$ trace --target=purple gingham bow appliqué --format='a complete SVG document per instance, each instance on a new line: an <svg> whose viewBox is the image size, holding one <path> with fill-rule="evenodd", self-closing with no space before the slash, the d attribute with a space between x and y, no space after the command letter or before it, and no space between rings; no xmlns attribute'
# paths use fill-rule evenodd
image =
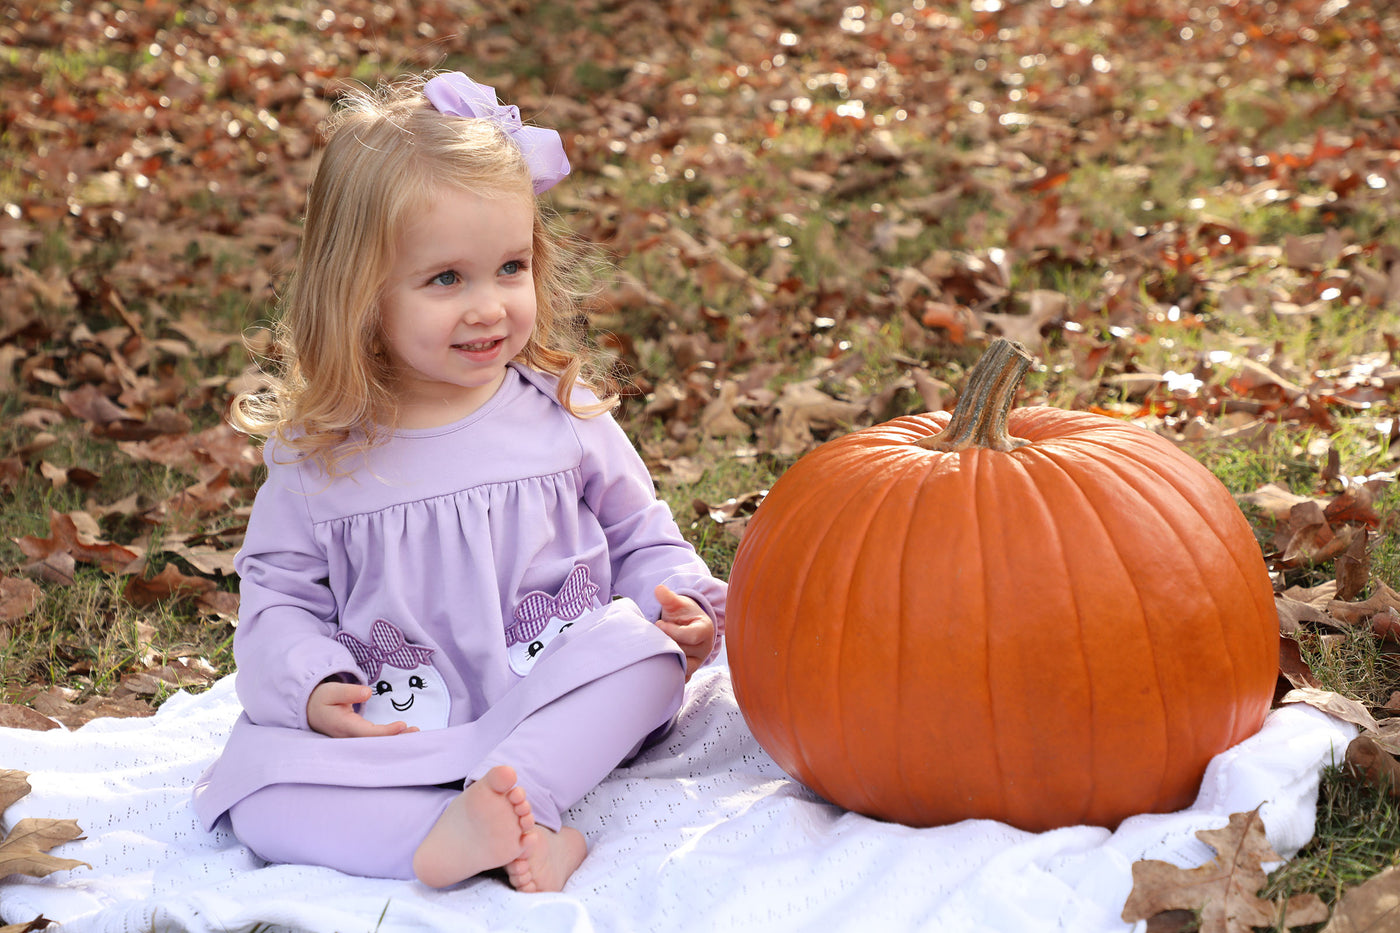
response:
<svg viewBox="0 0 1400 933"><path fill-rule="evenodd" d="M551 619L570 620L577 619L592 606L600 587L593 583L587 566L580 564L572 570L556 594L551 595L543 591L533 591L523 596L514 613L516 622L506 630L507 646L532 641L544 630Z"/></svg>
<svg viewBox="0 0 1400 933"><path fill-rule="evenodd" d="M333 638L348 649L369 681L376 681L384 665L408 670L429 664L435 649L408 644L403 633L398 627L380 618L371 625L369 644L346 632L338 632Z"/></svg>
<svg viewBox="0 0 1400 933"><path fill-rule="evenodd" d="M535 193L540 194L553 186L570 173L570 166L559 134L554 130L523 125L517 106L499 104L494 88L477 83L461 72L439 74L424 85L424 94L435 109L444 114L463 117L485 118L493 121L513 138L523 154L529 168Z"/></svg>

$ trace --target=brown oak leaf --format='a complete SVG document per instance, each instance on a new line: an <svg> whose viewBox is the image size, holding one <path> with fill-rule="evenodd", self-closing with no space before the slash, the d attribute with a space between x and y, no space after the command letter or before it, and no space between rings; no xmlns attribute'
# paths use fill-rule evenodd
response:
<svg viewBox="0 0 1400 933"><path fill-rule="evenodd" d="M93 696L80 703L71 702L76 692L55 686L33 698L32 705L36 711L70 729L76 729L97 718L139 718L154 715L155 710L138 696L131 694L117 698Z"/></svg>
<svg viewBox="0 0 1400 933"><path fill-rule="evenodd" d="M1337 905L1330 921L1320 933L1379 933L1400 928L1400 868L1390 867L1360 885L1349 889Z"/></svg>
<svg viewBox="0 0 1400 933"><path fill-rule="evenodd" d="M50 537L45 539L30 535L15 540L21 551L35 563L44 563L56 554L66 554L78 561L95 564L110 573L130 572L131 568L142 556L130 548L98 539L95 534L96 526L86 514L78 512L66 514L52 511L50 515ZM78 519L83 519L84 525L91 527L79 528Z"/></svg>
<svg viewBox="0 0 1400 933"><path fill-rule="evenodd" d="M216 584L209 579L182 574L173 564L167 564L157 575L149 579L132 575L123 591L124 598L133 605L139 608L150 606L162 601L193 595L199 596L216 589Z"/></svg>
<svg viewBox="0 0 1400 933"><path fill-rule="evenodd" d="M1327 920L1327 906L1314 894L1297 895L1284 902L1262 900L1257 894L1267 880L1261 863L1281 860L1266 840L1264 826L1257 810L1231 815L1227 827L1196 832L1197 837L1217 852L1215 860L1188 870L1160 860L1139 860L1132 867L1134 885L1121 915L1128 922L1148 919L1170 910L1198 910L1200 933L1248 933L1257 926L1286 929Z"/></svg>
<svg viewBox="0 0 1400 933"><path fill-rule="evenodd" d="M0 878L16 874L44 877L54 872L89 865L81 861L48 855L49 850L60 844L82 838L82 831L74 820L27 818L15 823L0 843ZM31 791L26 772L11 770L0 771L0 802L5 809Z"/></svg>
<svg viewBox="0 0 1400 933"><path fill-rule="evenodd" d="M0 621L10 621L22 618L30 613L37 607L42 596L40 588L30 580L0 575Z"/></svg>
<svg viewBox="0 0 1400 933"><path fill-rule="evenodd" d="M1349 743L1345 755L1345 767L1354 776L1383 792L1395 796L1400 795L1400 762L1378 742L1373 737L1363 734L1356 737Z"/></svg>

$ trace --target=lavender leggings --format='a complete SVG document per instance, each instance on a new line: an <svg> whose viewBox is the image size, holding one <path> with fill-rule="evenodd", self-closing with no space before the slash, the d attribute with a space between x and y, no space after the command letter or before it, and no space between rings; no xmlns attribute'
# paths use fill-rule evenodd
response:
<svg viewBox="0 0 1400 933"><path fill-rule="evenodd" d="M556 830L561 827L561 815L619 764L637 753L652 733L668 724L680 706L684 680L675 656L663 655L647 658L585 685L534 712L465 777L470 783L500 763L514 767L540 825ZM360 876L413 879L412 855L458 790L438 787L361 788L302 784L273 784L247 797L230 809L235 835L262 858L274 862L322 865Z"/></svg>

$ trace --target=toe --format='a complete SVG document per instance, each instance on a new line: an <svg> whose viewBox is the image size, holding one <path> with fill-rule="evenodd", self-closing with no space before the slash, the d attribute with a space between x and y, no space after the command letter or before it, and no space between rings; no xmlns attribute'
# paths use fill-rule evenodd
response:
<svg viewBox="0 0 1400 933"><path fill-rule="evenodd" d="M514 769L507 765L499 765L489 770L483 779L492 790L499 794L508 795L513 789L519 789L522 797L524 796L524 790L516 787L517 778Z"/></svg>

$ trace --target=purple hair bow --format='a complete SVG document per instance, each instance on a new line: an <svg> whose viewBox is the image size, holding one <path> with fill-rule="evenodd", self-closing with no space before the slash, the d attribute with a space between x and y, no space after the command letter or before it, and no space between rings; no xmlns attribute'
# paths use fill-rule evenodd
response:
<svg viewBox="0 0 1400 933"><path fill-rule="evenodd" d="M337 632L334 638L348 649L369 681L376 681L384 665L409 670L429 663L435 649L408 644L403 633L398 627L382 618L372 623L369 643L364 642L348 632Z"/></svg>
<svg viewBox="0 0 1400 933"><path fill-rule="evenodd" d="M477 83L461 72L439 74L426 83L423 92L435 109L444 114L462 117L474 117L492 120L513 138L523 154L529 168L535 193L539 194L552 187L570 173L570 166L559 134L554 130L523 125L520 118L518 107L499 103L494 88Z"/></svg>

